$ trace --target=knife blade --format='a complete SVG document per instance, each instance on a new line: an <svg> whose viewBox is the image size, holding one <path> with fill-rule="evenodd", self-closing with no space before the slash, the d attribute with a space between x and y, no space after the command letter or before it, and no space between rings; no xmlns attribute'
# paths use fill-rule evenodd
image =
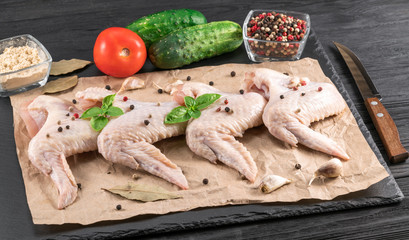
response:
<svg viewBox="0 0 409 240"><path fill-rule="evenodd" d="M391 163L398 163L406 160L409 155L407 150L402 146L397 128L393 120L381 102L381 97L375 86L369 76L367 72L359 59L350 49L339 43L333 42L341 54L352 75L363 98L366 107L385 148L389 159Z"/></svg>

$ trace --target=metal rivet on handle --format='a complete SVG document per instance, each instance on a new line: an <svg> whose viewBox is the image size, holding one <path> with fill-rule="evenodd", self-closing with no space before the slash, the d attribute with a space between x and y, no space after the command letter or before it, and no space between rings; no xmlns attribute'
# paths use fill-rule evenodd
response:
<svg viewBox="0 0 409 240"><path fill-rule="evenodd" d="M372 100L371 105L377 105L379 103L375 101L373 101Z"/></svg>
<svg viewBox="0 0 409 240"><path fill-rule="evenodd" d="M383 117L385 115L382 113L377 113L378 118L379 117Z"/></svg>

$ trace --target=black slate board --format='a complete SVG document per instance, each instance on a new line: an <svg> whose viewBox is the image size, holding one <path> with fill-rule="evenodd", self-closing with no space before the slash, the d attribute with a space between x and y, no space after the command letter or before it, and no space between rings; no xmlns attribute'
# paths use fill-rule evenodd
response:
<svg viewBox="0 0 409 240"><path fill-rule="evenodd" d="M74 224L68 224L60 226L46 225L33 225L25 221L20 227L26 234L31 233L28 239L46 238L71 239L81 239L85 238L100 239L131 237L200 228L219 226L254 221L295 216L364 207L396 203L403 200L403 195L394 178L390 176L365 190L342 196L330 201L304 200L296 203L282 204L258 204L197 209L187 212L175 213L159 216L154 215L140 216L122 221L102 222L86 226ZM312 30L302 57L310 57L318 60L324 72L334 83L343 96L357 121L363 134L381 163L390 174L389 170L370 133L366 127L333 67L314 31ZM242 62L244 46L230 55L230 62ZM212 61L213 65L226 63L223 57ZM195 67L195 63L187 68Z"/></svg>

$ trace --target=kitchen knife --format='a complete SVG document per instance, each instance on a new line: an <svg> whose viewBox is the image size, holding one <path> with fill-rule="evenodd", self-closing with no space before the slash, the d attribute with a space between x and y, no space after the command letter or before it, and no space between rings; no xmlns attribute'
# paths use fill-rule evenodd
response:
<svg viewBox="0 0 409 240"><path fill-rule="evenodd" d="M339 43L333 42L338 49L347 65L351 73L364 100L367 109L385 148L388 156L391 163L397 163L405 160L409 157L407 150L402 146L397 128L393 120L385 108L380 101L381 97L369 76L361 62L355 54L350 49Z"/></svg>

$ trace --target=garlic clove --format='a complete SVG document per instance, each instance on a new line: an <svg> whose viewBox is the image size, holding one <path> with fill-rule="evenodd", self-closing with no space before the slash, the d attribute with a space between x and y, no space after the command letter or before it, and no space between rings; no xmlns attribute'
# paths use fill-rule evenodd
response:
<svg viewBox="0 0 409 240"><path fill-rule="evenodd" d="M320 176L326 177L329 178L335 178L341 175L343 167L342 162L337 158L333 158L324 164L319 167L314 173L314 175L312 179L310 180L309 184L310 186L313 181L313 180Z"/></svg>
<svg viewBox="0 0 409 240"><path fill-rule="evenodd" d="M277 175L266 175L262 180L262 181L259 187L262 192L265 193L270 193L283 186L292 182L288 179Z"/></svg>

